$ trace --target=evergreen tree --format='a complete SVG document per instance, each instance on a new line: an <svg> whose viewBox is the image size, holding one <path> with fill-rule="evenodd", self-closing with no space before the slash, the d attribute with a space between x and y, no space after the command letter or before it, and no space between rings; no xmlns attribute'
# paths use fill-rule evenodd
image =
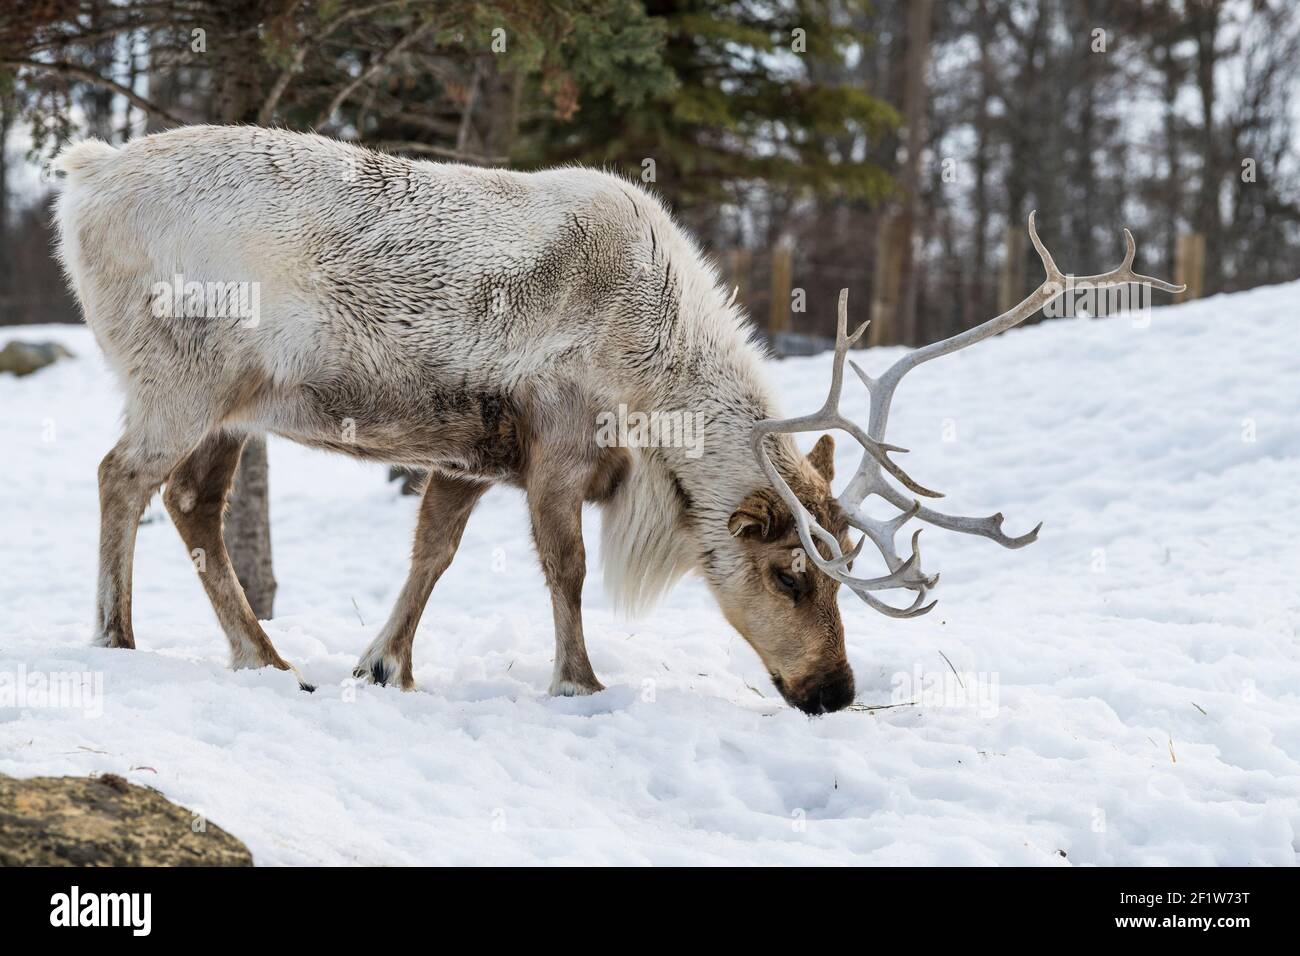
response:
<svg viewBox="0 0 1300 956"><path fill-rule="evenodd" d="M881 167L863 158L830 153L825 148L828 136L872 140L897 123L895 111L857 84L818 67L856 56L871 38L853 27L849 13L865 5L856 0L779 2L684 0L650 0L644 5L654 26L665 34L663 61L672 74L672 84L647 88L636 71L626 72L612 85L592 84L571 115L547 115L534 125L523 161L538 166L570 161L610 167L655 186L678 212L700 227L720 203L734 202L750 187L876 199L888 191L890 179ZM614 69L618 46L588 49L585 56L607 76Z"/></svg>

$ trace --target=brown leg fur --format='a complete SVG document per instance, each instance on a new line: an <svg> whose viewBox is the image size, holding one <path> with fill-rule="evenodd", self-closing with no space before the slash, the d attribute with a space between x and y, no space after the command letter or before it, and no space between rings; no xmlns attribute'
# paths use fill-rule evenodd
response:
<svg viewBox="0 0 1300 956"><path fill-rule="evenodd" d="M95 645L117 648L134 648L131 608L133 555L139 520L149 500L165 472L165 466L156 466L150 473L132 465L127 443L124 438L102 461L98 469L101 518Z"/></svg>
<svg viewBox="0 0 1300 956"><path fill-rule="evenodd" d="M555 637L555 658L550 694L566 696L591 694L605 689L594 674L586 651L581 610L581 598L586 566L581 526L581 510L587 482L574 479L581 476L582 462L568 463L548 455L545 461L536 463L529 476L527 492L534 537L543 571L552 596Z"/></svg>
<svg viewBox="0 0 1300 956"><path fill-rule="evenodd" d="M244 437L218 432L209 436L178 466L167 481L163 501L199 572L200 579L231 647L231 666L236 669L269 666L282 670L294 671L304 689L311 690L294 668L278 654L251 609L231 564L222 535L222 516L244 444Z"/></svg>
<svg viewBox="0 0 1300 956"><path fill-rule="evenodd" d="M379 636L362 656L353 676L383 685L395 681L404 691L415 687L412 672L412 646L417 626L434 586L450 564L459 545L464 528L476 503L489 486L483 482L443 476L435 472L430 475L422 500L413 549L411 568L398 600Z"/></svg>

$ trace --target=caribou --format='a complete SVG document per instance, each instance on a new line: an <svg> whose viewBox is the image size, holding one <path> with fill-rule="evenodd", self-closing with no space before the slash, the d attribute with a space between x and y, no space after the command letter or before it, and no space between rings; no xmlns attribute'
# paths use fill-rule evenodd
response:
<svg viewBox="0 0 1300 956"><path fill-rule="evenodd" d="M131 591L134 544L140 515L157 489L187 549L207 555L200 579L230 645L232 667L272 667L302 675L280 656L247 603L222 541L223 512L247 435L267 433L358 458L427 470L409 572L391 615L356 665L356 678L412 689L412 643L423 611L485 489L502 482L524 490L534 543L552 600L555 648L551 694L582 695L602 690L585 648L581 604L586 567L582 522L584 502L600 506L603 579L619 608L643 612L689 571L703 577L726 619L756 651L785 701L810 714L841 710L855 695L837 598L841 583L877 611L898 618L926 613L937 578L921 571L917 531L904 558L895 538L912 520L1022 548L1038 534L1005 535L1001 516L963 517L933 511L919 500L936 496L900 468L884 435L895 388L908 370L1013 327L1062 294L1068 282L1028 223L1047 278L1025 301L981 325L905 355L877 379L847 362L870 393L870 421L861 428L838 411L846 360L863 329L849 335L843 292L829 394L819 412L783 419L764 375L764 350L707 259L653 194L618 176L579 167L529 173L401 158L315 135L252 127L190 126L136 139L119 148L92 139L71 145L57 159L66 180L57 205L59 255L88 324L125 395L122 435L98 466L101 515L95 644L132 649ZM598 421L622 410L690 415L695 434L691 443L600 441ZM863 459L842 495L832 494L834 439L824 433L805 456L791 435L811 430L843 430L863 448ZM1125 230L1127 252L1120 268L1081 280L1101 287L1141 282L1171 292L1179 287L1133 272L1133 237ZM854 570L868 539L883 558L883 574L867 578ZM895 508L893 518L870 519L860 506L873 495ZM897 588L916 594L898 607L877 595Z"/></svg>

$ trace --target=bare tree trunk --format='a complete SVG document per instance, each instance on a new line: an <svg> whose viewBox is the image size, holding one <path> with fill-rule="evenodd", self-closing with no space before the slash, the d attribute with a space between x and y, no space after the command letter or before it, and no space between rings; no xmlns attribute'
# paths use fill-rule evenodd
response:
<svg viewBox="0 0 1300 956"><path fill-rule="evenodd" d="M903 250L911 240L911 231L903 215L891 211L880 218L877 234L872 287L871 324L868 329L867 344L872 347L901 343L901 331L896 322L900 309Z"/></svg>
<svg viewBox="0 0 1300 956"><path fill-rule="evenodd" d="M1163 274L1171 274L1177 256L1179 212L1182 206L1182 192L1176 104L1181 84L1178 69L1173 54L1175 39L1171 30L1160 46L1160 60L1163 76L1163 128L1165 155L1167 166L1167 180L1162 189L1164 216L1164 243ZM1161 9L1168 15L1167 4Z"/></svg>
<svg viewBox="0 0 1300 956"><path fill-rule="evenodd" d="M9 133L14 117L9 96L4 92L0 90L0 236L7 226L8 218L8 181L6 161L6 153ZM8 257L0 257L0 270L3 270Z"/></svg>
<svg viewBox="0 0 1300 956"><path fill-rule="evenodd" d="M904 238L900 266L901 276L899 301L895 326L900 342L911 345L920 344L921 331L918 327L917 306L918 277L916 261L917 230L920 207L920 155L925 143L925 123L928 106L926 94L926 72L928 64L933 0L913 0L909 9L908 38L905 73L904 108L907 130L907 156L902 177L902 187L905 193L903 213L904 226L901 231Z"/></svg>
<svg viewBox="0 0 1300 956"><path fill-rule="evenodd" d="M1098 88L1102 80L1101 59L1084 46L1081 51L1074 54L1071 74L1078 77L1073 97L1077 105L1072 121L1073 129L1066 125L1064 132L1073 149L1073 170L1067 173L1070 191L1065 194L1063 204L1073 236L1074 253L1078 262L1097 262L1097 214L1100 197L1097 165L1095 159L1103 134L1099 127L1101 122ZM1083 2L1069 5L1066 23L1072 35L1084 36L1092 25L1102 21L1103 15L1096 0L1083 0Z"/></svg>
<svg viewBox="0 0 1300 956"><path fill-rule="evenodd" d="M1223 171L1219 166L1214 119L1216 92L1217 43L1219 27L1219 6L1211 0L1200 0L1195 22L1196 70L1202 117L1202 135L1201 180L1195 222L1206 244L1204 276L1205 295L1220 291L1221 275L1218 266L1221 246L1222 222L1219 200Z"/></svg>
<svg viewBox="0 0 1300 956"><path fill-rule="evenodd" d="M771 250L771 296L769 306L769 334L791 331L791 298L793 251L792 246L787 242L781 241Z"/></svg>
<svg viewBox="0 0 1300 956"><path fill-rule="evenodd" d="M1002 262L999 281L997 310L999 314L1013 308L1015 304L1023 299L1025 292L1025 273L1024 266L1026 242L1026 231L1013 220L1006 227L1004 242L1005 253Z"/></svg>
<svg viewBox="0 0 1300 956"><path fill-rule="evenodd" d="M505 164L516 137L518 108L521 91L521 74L501 70L501 56L486 53L476 62L472 90L462 118L456 149L463 154L481 157L490 165Z"/></svg>
<svg viewBox="0 0 1300 956"><path fill-rule="evenodd" d="M979 100L975 121L976 143L974 162L974 239L972 273L963 320L964 327L970 327L982 320L987 311L985 305L989 298L988 237L990 221L990 201L988 185L992 144L992 122L989 106L993 94L992 79L994 67L990 53L993 30L986 0L980 0L977 10L977 33L979 48Z"/></svg>
<svg viewBox="0 0 1300 956"><path fill-rule="evenodd" d="M260 620L271 619L277 585L274 574L269 523L267 439L262 435L251 435L245 445L225 516L223 536L233 567L253 611ZM215 112L221 123L256 122L256 114L262 98L259 80L261 65L255 34L244 27L243 32L217 41L227 51L222 60ZM240 19L237 24L257 21Z"/></svg>
<svg viewBox="0 0 1300 956"><path fill-rule="evenodd" d="M178 71L174 70L159 72L151 70L147 75L148 95L151 102L174 115L185 117L184 113L177 109L179 97ZM145 135L162 131L170 125L154 114L146 114ZM147 37L147 44L151 50L157 47L162 41L158 35L150 33Z"/></svg>
<svg viewBox="0 0 1300 956"><path fill-rule="evenodd" d="M9 132L13 122L15 110L7 91L0 90L0 249L11 249L9 233L8 171L6 163L6 156ZM2 255L0 259L0 325L8 324L10 317L8 313L9 307L5 300L12 287L10 281L10 255Z"/></svg>
<svg viewBox="0 0 1300 956"><path fill-rule="evenodd" d="M224 519L223 536L234 569L251 607L259 620L271 619L277 585L273 568L269 521L267 453L265 437L253 435L245 445L229 506Z"/></svg>
<svg viewBox="0 0 1300 956"><path fill-rule="evenodd" d="M1179 237L1175 262L1175 282L1186 286L1185 292L1174 294L1174 302L1183 302L1201 298L1203 294L1204 284L1206 246L1205 235L1198 233L1187 233Z"/></svg>

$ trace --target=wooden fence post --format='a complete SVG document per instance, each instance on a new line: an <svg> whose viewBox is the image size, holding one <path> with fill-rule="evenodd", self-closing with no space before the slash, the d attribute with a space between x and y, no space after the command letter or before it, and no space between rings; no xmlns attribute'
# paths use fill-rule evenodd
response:
<svg viewBox="0 0 1300 956"><path fill-rule="evenodd" d="M872 288L872 298L869 314L871 322L867 335L867 346L897 344L906 330L896 327L902 289L902 270L905 243L910 241L905 217L895 211L884 215L879 223Z"/></svg>
<svg viewBox="0 0 1300 956"><path fill-rule="evenodd" d="M726 266L728 274L728 296L734 288L740 290L738 298L743 300L749 291L752 255L749 249L738 248L729 251L726 256Z"/></svg>
<svg viewBox="0 0 1300 956"><path fill-rule="evenodd" d="M1004 245L1004 257L1000 271L998 293L998 310L1000 314L1012 308L1024 298L1025 292L1024 286L1025 280L1024 263L1026 234L1023 228L1017 225L1009 225L1005 234Z"/></svg>
<svg viewBox="0 0 1300 956"><path fill-rule="evenodd" d="M769 332L773 334L790 331L791 324L792 247L787 242L780 242L772 249L771 272L771 297L769 305Z"/></svg>
<svg viewBox="0 0 1300 956"><path fill-rule="evenodd" d="M1185 233L1178 236L1176 247L1175 266L1175 284L1186 284L1186 292L1175 294L1174 302L1182 302L1202 298L1204 285L1205 235L1200 233Z"/></svg>

